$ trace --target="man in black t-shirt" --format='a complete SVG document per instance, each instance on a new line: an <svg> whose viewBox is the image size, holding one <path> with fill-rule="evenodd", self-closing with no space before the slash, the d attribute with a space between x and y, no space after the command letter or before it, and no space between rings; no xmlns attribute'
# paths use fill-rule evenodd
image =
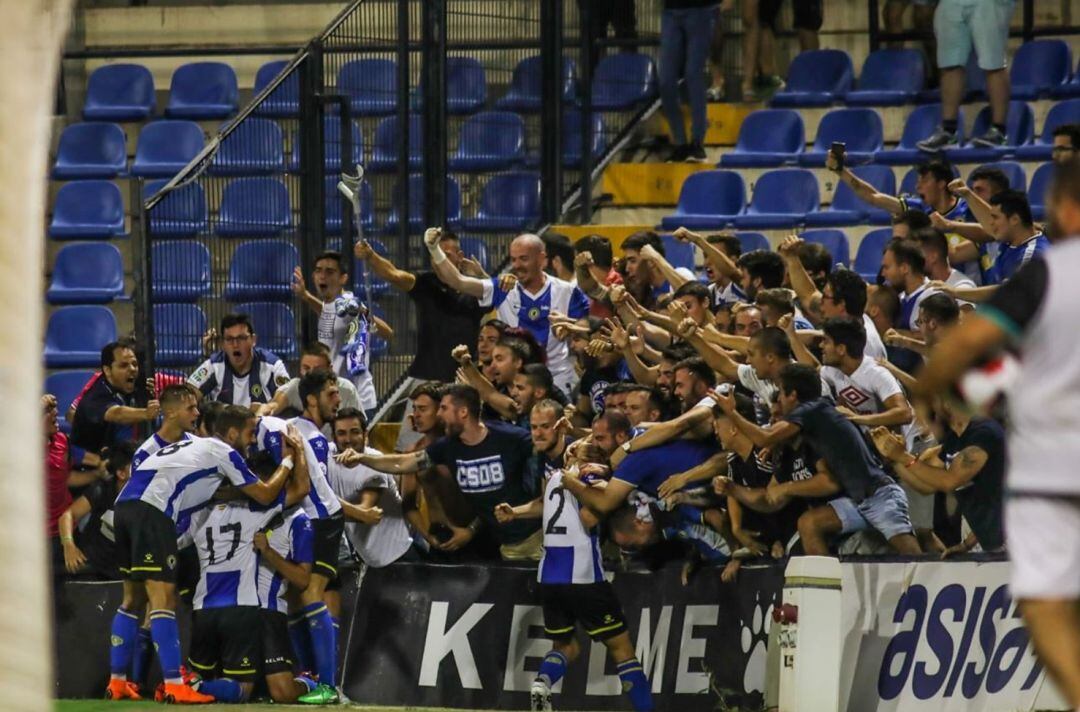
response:
<svg viewBox="0 0 1080 712"><path fill-rule="evenodd" d="M806 481L778 484L769 488L769 499L776 503L786 503L791 497L820 497L841 494L823 506L810 509L799 518L798 528L805 550L808 555L828 555L828 539L833 536L873 528L880 532L899 553L912 555L921 553L908 516L907 499L902 489L887 473L857 427L844 417L828 399L822 397L820 376L814 368L801 364L790 364L781 369L779 401L783 419L767 428L760 427L736 412L734 399L718 392L713 395L725 413L757 447L774 447L800 434L823 456L816 466L818 474Z"/></svg>
<svg viewBox="0 0 1080 712"><path fill-rule="evenodd" d="M71 436L71 444L91 453L100 454L103 448L135 439L134 427L157 417L161 407L157 400L150 400L145 408L135 407L134 395L139 368L135 353L131 345L126 342L113 342L106 345L101 351L101 366L102 376L83 395L75 412Z"/></svg>
<svg viewBox="0 0 1080 712"><path fill-rule="evenodd" d="M421 452L375 456L348 451L342 458L345 465L363 464L378 471L392 474L417 471L433 466L439 478L451 478L472 506L475 518L467 527L450 526L453 535L440 546L445 551L457 551L468 545L481 530L485 530L497 541L503 560L539 560L542 548L542 536L538 520L518 519L501 525L494 516L495 505L505 502L515 507L535 499L528 492L536 492L536 486L525 482L533 452L533 445L528 431L501 423L485 423L480 420L480 396L474 387L455 383L444 388L438 412L447 434Z"/></svg>
<svg viewBox="0 0 1080 712"><path fill-rule="evenodd" d="M479 306L477 299L462 294L445 285L433 272L424 271L413 274L400 269L387 259L374 251L368 243L360 241L354 248L354 257L368 262L376 276L387 281L395 288L408 294L416 306L418 342L415 356L407 372L408 376L415 379L454 382L457 365L450 355L454 346L460 343L475 344L481 317L489 310ZM479 265L464 258L457 235L444 228L441 234L440 247L457 269L464 271L479 269Z"/></svg>

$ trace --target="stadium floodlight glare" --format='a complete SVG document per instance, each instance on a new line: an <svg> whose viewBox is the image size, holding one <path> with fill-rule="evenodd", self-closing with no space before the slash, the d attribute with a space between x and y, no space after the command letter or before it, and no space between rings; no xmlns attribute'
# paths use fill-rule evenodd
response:
<svg viewBox="0 0 1080 712"><path fill-rule="evenodd" d="M363 222L361 212L361 187L364 175L364 167L360 164L355 165L355 175L343 171L337 186L338 191L351 202L353 220L359 241L364 242ZM365 260L362 267L365 303L368 309L372 309L372 296L369 271Z"/></svg>

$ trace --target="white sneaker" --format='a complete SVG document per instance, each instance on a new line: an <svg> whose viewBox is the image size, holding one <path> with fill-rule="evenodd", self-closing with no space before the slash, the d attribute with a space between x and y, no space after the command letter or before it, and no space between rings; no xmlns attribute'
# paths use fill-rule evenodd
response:
<svg viewBox="0 0 1080 712"><path fill-rule="evenodd" d="M534 680L531 687L530 694L530 700L531 704L530 709L533 712L552 712L550 687L541 680Z"/></svg>

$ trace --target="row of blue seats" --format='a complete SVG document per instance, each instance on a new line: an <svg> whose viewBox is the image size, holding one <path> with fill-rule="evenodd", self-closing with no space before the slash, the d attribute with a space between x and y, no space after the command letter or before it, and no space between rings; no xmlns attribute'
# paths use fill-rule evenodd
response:
<svg viewBox="0 0 1080 712"><path fill-rule="evenodd" d="M536 172L520 171L494 174L482 188L476 214L472 217L460 217L460 190L455 179L447 176L448 221L452 227L469 232L507 232L529 228L539 219L540 177ZM219 237L235 238L276 236L293 228L294 223L288 188L281 180L269 177L235 178L225 186L212 232ZM122 194L117 184L104 180L72 181L60 187L55 201L48 235L55 239L107 239L126 235ZM206 231L210 222L204 187L197 183L190 183L168 193L149 213L150 232L156 237L191 237ZM342 201L335 189L336 178L328 178L326 186L326 230L332 234L343 232ZM412 231L422 230L423 202L422 179L414 175L410 179L409 226ZM375 229L370 186L365 182L362 197L362 219L366 229ZM144 199L153 196L167 183L161 180L148 183L144 188ZM393 208L384 228L389 232L396 231L400 216Z"/></svg>
<svg viewBox="0 0 1080 712"><path fill-rule="evenodd" d="M52 313L47 324L44 349L45 363L48 368L74 368L97 367L100 361L100 351L108 343L117 339L117 325L113 312L107 307L95 305L63 306ZM155 338L155 363L161 366L193 366L203 358L201 339L207 328L207 318L201 308L193 304L155 304L152 314ZM236 305L233 310L251 316L260 347L268 349L284 359L294 359L299 357L298 337L294 312L288 304L267 302L254 302ZM372 358L380 357L389 350L385 339L375 338L371 343ZM371 306L374 314L385 320L387 314L376 304ZM83 379L79 385L80 390L87 379ZM46 392L56 393L47 387Z"/></svg>
<svg viewBox="0 0 1080 712"><path fill-rule="evenodd" d="M769 171L758 177L749 205L746 200L746 187L742 176L734 171L712 170L693 173L684 181L675 213L662 219L661 227L670 231L682 226L692 229L719 229L733 225L737 228L758 229L781 229L804 225L812 227L848 226L861 224L888 225L892 219L887 212L870 206L858 199L846 184L839 184L830 207L821 210L817 177L807 169L788 168ZM1052 173L1052 163L1043 164L1035 172L1028 187L1024 169L1017 163L1003 162L985 166L1000 168L1009 180L1012 188L1028 191L1033 214L1038 219L1043 219L1045 211L1044 198ZM893 171L885 166L862 166L852 170L855 174L875 187L879 192L891 195L914 195L917 176L914 170L908 172L897 193Z"/></svg>
<svg viewBox="0 0 1080 712"><path fill-rule="evenodd" d="M61 134L51 177L60 180L113 177L132 175L147 178L173 177L192 161L205 147L205 133L197 123L185 120L163 120L147 124L139 134L134 160L128 170L125 132L117 123L89 122L68 125ZM494 110L473 115L461 126L457 151L449 160L449 169L456 172L486 172L507 169L517 165L539 165L539 156L526 152L526 126L520 114ZM231 176L276 174L300 171L299 135L293 131L290 153L287 160L283 128L273 119L249 117L239 123L219 144L208 170L211 175ZM350 166L363 163L372 173L395 171L400 125L397 116L383 118L375 129L370 161L364 162L364 139L358 124L352 126ZM583 156L582 116L575 108L564 111L563 163L568 168L578 168ZM324 164L326 172L341 172L343 151L341 125L337 117L326 117L324 124ZM422 118L414 113L409 119L410 162L419 165L424 153ZM597 159L606 148L606 131L601 114L592 114L591 135L592 156Z"/></svg>
<svg viewBox="0 0 1080 712"><path fill-rule="evenodd" d="M940 101L940 91L925 89L926 70L922 52L912 49L884 49L869 53L856 83L851 57L841 50L817 50L804 52L795 57L790 66L785 89L774 96L772 106L805 107L826 106L842 101L851 106L878 106ZM1052 39L1027 42L1010 59L1011 98L1030 100L1047 96L1059 98L1080 96L1080 66L1073 75L1071 49L1065 41ZM973 63L968 66L966 99L985 99L985 75Z"/></svg>
<svg viewBox="0 0 1080 712"><path fill-rule="evenodd" d="M167 117L204 120L226 118L237 112L239 97L237 77L231 66L220 62L194 62L177 67L172 77L168 102L164 112ZM83 118L93 121L144 121L156 111L153 76L145 66L134 64L111 64L96 69L89 78ZM648 55L619 53L603 58L596 66L592 81L592 107L602 111L626 110L657 95L656 66ZM338 69L336 91L349 97L352 112L364 116L386 116L398 110L397 63L392 59L370 58L348 61ZM448 57L446 63L447 110L452 114L469 114L483 109L487 102L486 72L478 60L470 57ZM532 55L517 63L508 92L494 103L497 109L535 113L541 109L541 57ZM293 71L274 87L256 109L258 115L277 118L298 117L300 97L298 72ZM262 65L255 75L255 94L269 88L290 62L279 59ZM578 101L577 63L564 57L561 81L564 102Z"/></svg>
<svg viewBox="0 0 1080 712"><path fill-rule="evenodd" d="M120 251L110 243L76 243L64 246L57 254L46 298L51 304L104 304L124 296L124 267ZM300 263L296 248L288 242L268 240L241 243L232 255L228 277L223 296L231 301L270 300L291 299L290 286L293 268ZM151 250L152 299L156 302L194 302L211 294L211 253L205 245L197 241L176 240L154 243ZM486 243L482 237L461 236L461 247L466 254L475 258L485 270L491 270ZM373 296L379 297L390 291L389 283L375 278L372 283ZM388 255L387 246L378 239L367 238L378 254ZM362 265L356 262L353 272L358 289L361 283ZM340 239L332 246L340 247Z"/></svg>
<svg viewBox="0 0 1080 712"><path fill-rule="evenodd" d="M753 112L743 120L735 148L722 155L719 165L723 167L768 167L794 163L805 166L822 166L833 142L845 142L849 164L872 162L893 165L912 164L935 157L918 149L917 144L931 135L941 121L941 104L919 106L908 116L899 145L891 149L883 148L883 130L881 118L874 109L850 108L832 110L821 119L813 145L807 151L803 119L797 111L789 109L769 109ZM997 160L1010 155L1023 160L1050 160L1054 130L1065 124L1080 123L1080 99L1071 99L1055 104L1048 113L1039 136L1035 138L1033 112L1027 102L1015 101L1010 103L1007 118L1007 145L999 148L979 147L968 143L945 151L945 157L954 162L976 162ZM990 107L984 107L976 117L971 137L981 136L991 125ZM960 126L964 125L961 111Z"/></svg>

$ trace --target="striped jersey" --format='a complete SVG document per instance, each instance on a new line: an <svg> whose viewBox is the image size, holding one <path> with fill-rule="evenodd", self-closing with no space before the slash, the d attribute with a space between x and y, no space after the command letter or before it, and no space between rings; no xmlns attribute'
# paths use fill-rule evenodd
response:
<svg viewBox="0 0 1080 712"><path fill-rule="evenodd" d="M134 471L151 455L172 444L162 438L155 432L145 441L138 448L133 455L131 465L131 470ZM180 441L185 441L191 439L190 433L185 433L181 436Z"/></svg>
<svg viewBox="0 0 1080 712"><path fill-rule="evenodd" d="M538 581L543 584L590 584L604 581L599 539L596 533L587 529L581 519L581 505L573 495L566 491L562 483L563 470L555 470L546 481L543 497L543 554L538 571Z"/></svg>
<svg viewBox="0 0 1080 712"><path fill-rule="evenodd" d="M361 304L352 292L345 291L335 300L323 303L318 322L318 340L330 350L333 372L337 375L350 380L358 392L363 409L371 409L377 406L377 397L370 368L371 326L373 322L364 313L347 313L339 307L342 302L356 301L355 307ZM359 347L347 353L346 347L358 339L363 340Z"/></svg>
<svg viewBox="0 0 1080 712"><path fill-rule="evenodd" d="M157 508L178 523L207 505L221 483L226 480L239 488L259 481L238 452L217 438L191 437L186 440L164 447L144 460L132 473L130 481L118 497L117 502L141 500Z"/></svg>
<svg viewBox="0 0 1080 712"><path fill-rule="evenodd" d="M1011 278L1020 268L1034 257L1043 253L1051 246L1048 240L1042 233L1037 233L1019 245L1000 244L998 253L994 263L992 275L995 283L1003 282Z"/></svg>
<svg viewBox="0 0 1080 712"><path fill-rule="evenodd" d="M318 452L312 447L311 436L296 424L304 440L310 483L309 493L300 503L309 518L316 519L332 515L342 509L327 480L325 464L327 456L320 458ZM255 450L269 451L279 464L283 457L282 445L289 424L294 424L302 418L297 418L289 421L271 416L259 417L256 430ZM314 424L307 421L314 429Z"/></svg>
<svg viewBox="0 0 1080 712"><path fill-rule="evenodd" d="M278 388L291 380L284 364L273 352L254 347L250 372L241 376L234 371L223 350L216 352L207 360L188 378L187 382L200 390L204 396L220 402L247 407L252 403L266 403L270 401Z"/></svg>
<svg viewBox="0 0 1080 712"><path fill-rule="evenodd" d="M539 344L546 348L548 367L554 377L573 370L567 343L552 336L549 316L553 310L574 319L582 318L588 315L589 301L585 294L573 283L548 275L544 275L544 284L537 293L530 293L518 284L509 292L501 290L497 276L484 283L483 293L479 300L480 306L496 308L499 319L511 327L521 327L531 332Z"/></svg>
<svg viewBox="0 0 1080 712"><path fill-rule="evenodd" d="M236 501L218 504L201 512L193 518L189 531L199 557L200 573L193 600L194 610L246 606L259 606L260 557L254 546L254 535L271 525L275 519L280 520L284 499L282 494L271 506L265 508L252 501Z"/></svg>
<svg viewBox="0 0 1080 712"><path fill-rule="evenodd" d="M336 451L316 424L307 418L301 416L289 420L288 424L296 427L308 447L307 452L311 482L310 492L303 501L302 506L312 519L332 516L341 510L341 505L329 481L329 461Z"/></svg>
<svg viewBox="0 0 1080 712"><path fill-rule="evenodd" d="M266 534L270 547L287 561L299 564L311 564L313 560L313 532L310 520L301 507L293 507L278 518L271 522ZM286 595L289 585L286 579L260 558L258 574L258 594L262 607L269 610L288 614L288 605Z"/></svg>

